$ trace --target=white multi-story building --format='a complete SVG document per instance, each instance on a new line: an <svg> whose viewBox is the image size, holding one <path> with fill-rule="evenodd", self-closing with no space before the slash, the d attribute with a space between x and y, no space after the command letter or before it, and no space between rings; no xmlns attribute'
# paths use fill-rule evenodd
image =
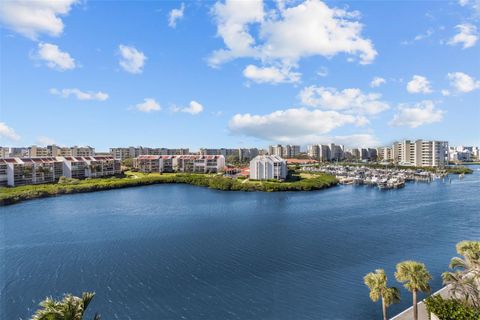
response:
<svg viewBox="0 0 480 320"><path fill-rule="evenodd" d="M449 150L449 161L456 162L467 162L480 159L479 158L479 149L478 147L468 146L459 146L455 147L450 147Z"/></svg>
<svg viewBox="0 0 480 320"><path fill-rule="evenodd" d="M63 169L62 162L52 157L45 157L41 158L6 158L0 160L0 185L17 186L33 184L49 183L56 182L63 174Z"/></svg>
<svg viewBox="0 0 480 320"><path fill-rule="evenodd" d="M164 156L156 155L142 155L134 159L134 167L141 172L151 173L156 172L160 173L167 172L180 172L203 173L214 173L223 171L225 164L225 157L222 155L162 155Z"/></svg>
<svg viewBox="0 0 480 320"><path fill-rule="evenodd" d="M416 141L405 140L401 142L395 142L392 147L392 157L394 162L401 165L438 167L442 167L448 164L448 142L442 141L416 140Z"/></svg>
<svg viewBox="0 0 480 320"><path fill-rule="evenodd" d="M286 161L278 155L266 155L264 156L258 156L250 161L250 179L260 180L273 179L284 180L287 176L288 170Z"/></svg>
<svg viewBox="0 0 480 320"><path fill-rule="evenodd" d="M298 145L273 145L269 146L269 155L276 155L280 157L287 158L292 158L300 154L300 146Z"/></svg>

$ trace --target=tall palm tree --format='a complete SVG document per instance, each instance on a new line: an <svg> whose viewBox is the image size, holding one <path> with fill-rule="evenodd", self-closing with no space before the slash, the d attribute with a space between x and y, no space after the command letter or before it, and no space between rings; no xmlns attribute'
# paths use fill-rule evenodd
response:
<svg viewBox="0 0 480 320"><path fill-rule="evenodd" d="M400 300L400 293L397 287L387 287L387 277L385 271L382 269L378 269L374 272L368 273L364 278L364 282L366 286L370 289L370 296L371 300L375 302L381 299L382 305L383 319L386 320L388 319L387 310L388 306L394 303L398 303Z"/></svg>
<svg viewBox="0 0 480 320"><path fill-rule="evenodd" d="M456 245L457 253L463 256L465 258L456 257L452 258L450 264L450 268L454 271L450 272L446 272L442 274L443 282L446 285L450 285L450 291L455 298L463 299L468 303L472 304L475 308L480 308L480 242L476 241L462 241Z"/></svg>
<svg viewBox="0 0 480 320"><path fill-rule="evenodd" d="M396 267L395 277L399 282L403 283L405 288L412 293L413 297L413 304L414 320L418 320L417 293L420 292L430 292L430 287L429 282L432 278L424 264L415 261L407 260L409 261L404 261L397 264Z"/></svg>
<svg viewBox="0 0 480 320"><path fill-rule="evenodd" d="M55 300L51 297L48 297L40 303L41 309L37 310L35 314L33 315L32 320L83 320L84 314L95 294L91 292L84 292L81 298L70 294L65 294L62 300ZM100 316L96 313L93 320L100 320Z"/></svg>

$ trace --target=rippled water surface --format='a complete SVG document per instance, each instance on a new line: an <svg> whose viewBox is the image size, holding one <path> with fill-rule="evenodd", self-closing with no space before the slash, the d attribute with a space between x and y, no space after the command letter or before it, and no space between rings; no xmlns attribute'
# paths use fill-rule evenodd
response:
<svg viewBox="0 0 480 320"><path fill-rule="evenodd" d="M400 190L382 191L367 187L340 186L328 190L311 192L259 193L225 192L185 185L158 185L42 199L0 208L0 250L1 319L28 319L36 309L38 302L48 295L59 296L66 292L77 294L89 290L97 293L90 310L99 312L106 319L380 319L381 306L370 302L362 277L376 268L385 268L394 284L393 271L396 263L405 259L424 261L434 277L433 290L441 286L440 273L446 270L450 259L455 253L454 244L463 239L480 239L480 167L476 166L474 175L468 175L462 180L452 175L452 182L440 180L430 184L412 183ZM403 302L390 310L395 313L410 305L411 297L402 290Z"/></svg>

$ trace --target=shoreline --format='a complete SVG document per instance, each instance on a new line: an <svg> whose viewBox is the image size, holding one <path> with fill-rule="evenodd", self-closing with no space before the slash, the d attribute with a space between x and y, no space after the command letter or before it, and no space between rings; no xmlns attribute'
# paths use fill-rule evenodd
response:
<svg viewBox="0 0 480 320"><path fill-rule="evenodd" d="M282 182L278 181L252 181L244 179L234 179L218 175L208 174L188 174L182 173L160 174L146 174L134 172L127 172L125 177L117 177L93 179L77 180L70 179L67 183L44 184L2 188L0 190L0 206L4 206L16 204L24 201L63 195L101 191L158 184L186 184L224 191L263 192L308 191L320 190L338 185L338 181L335 177L326 174L316 175L295 174L292 180Z"/></svg>

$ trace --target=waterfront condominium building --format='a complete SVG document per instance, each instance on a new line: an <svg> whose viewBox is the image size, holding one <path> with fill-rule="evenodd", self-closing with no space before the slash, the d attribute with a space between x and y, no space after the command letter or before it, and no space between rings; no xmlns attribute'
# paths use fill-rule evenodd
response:
<svg viewBox="0 0 480 320"><path fill-rule="evenodd" d="M41 158L6 158L0 160L0 185L17 186L33 184L49 183L56 182L63 174L63 165L61 161L53 157L45 157Z"/></svg>
<svg viewBox="0 0 480 320"><path fill-rule="evenodd" d="M133 165L138 171L146 173L155 173L172 172L174 171L173 166L173 161L174 155L141 155L133 159Z"/></svg>
<svg viewBox="0 0 480 320"><path fill-rule="evenodd" d="M68 156L66 157L56 157L63 162L63 175L67 178L73 178L78 179L103 177L115 175L121 173L121 161L110 156L92 156L78 157Z"/></svg>
<svg viewBox="0 0 480 320"><path fill-rule="evenodd" d="M260 180L273 179L277 179L282 180L286 179L288 170L286 161L278 155L265 155L261 156L258 156L250 161L250 179Z"/></svg>
<svg viewBox="0 0 480 320"><path fill-rule="evenodd" d="M69 156L65 157L40 157L8 158L0 159L0 185L16 186L57 182L61 176L80 179L90 177L95 178L115 175L121 173L120 161L110 157L74 157Z"/></svg>
<svg viewBox="0 0 480 320"><path fill-rule="evenodd" d="M270 146L269 147L269 155L276 155L280 157L287 158L291 158L299 155L300 153L300 146L298 145L272 145Z"/></svg>
<svg viewBox="0 0 480 320"><path fill-rule="evenodd" d="M421 166L438 167L442 167L448 164L448 142L441 141L417 140L415 141L406 140L399 142L395 142L392 147L392 157L394 162L401 165Z"/></svg>
<svg viewBox="0 0 480 320"><path fill-rule="evenodd" d="M202 173L214 173L222 171L225 166L225 157L221 155L146 155L142 155L134 159L134 167L139 171L147 173L179 172Z"/></svg>

